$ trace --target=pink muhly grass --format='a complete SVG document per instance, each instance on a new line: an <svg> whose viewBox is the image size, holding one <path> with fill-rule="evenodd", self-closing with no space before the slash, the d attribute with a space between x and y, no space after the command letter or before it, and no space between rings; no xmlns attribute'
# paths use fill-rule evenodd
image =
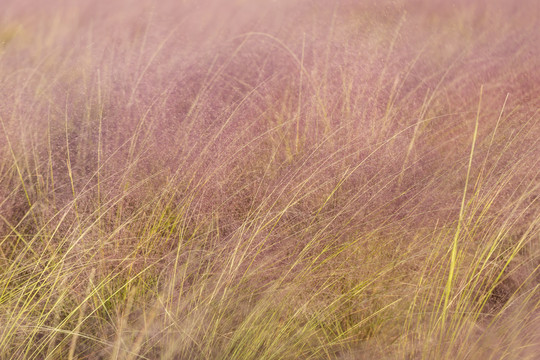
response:
<svg viewBox="0 0 540 360"><path fill-rule="evenodd" d="M13 359L100 358L226 358L237 359L314 358L533 358L538 351L538 260L540 169L538 4L534 1L425 1L183 1L7 1L0 22L0 357Z"/></svg>

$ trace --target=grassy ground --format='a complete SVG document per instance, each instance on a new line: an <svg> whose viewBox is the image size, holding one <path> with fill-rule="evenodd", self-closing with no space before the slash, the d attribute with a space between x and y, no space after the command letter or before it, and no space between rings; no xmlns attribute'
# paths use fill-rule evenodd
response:
<svg viewBox="0 0 540 360"><path fill-rule="evenodd" d="M3 0L0 18L0 359L535 359L540 350L540 3L534 0L456 1L429 0L379 1L177 1Z"/></svg>

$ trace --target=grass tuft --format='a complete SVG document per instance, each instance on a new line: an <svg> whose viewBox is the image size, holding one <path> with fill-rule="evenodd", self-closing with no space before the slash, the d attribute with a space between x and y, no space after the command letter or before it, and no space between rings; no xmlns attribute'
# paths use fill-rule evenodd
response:
<svg viewBox="0 0 540 360"><path fill-rule="evenodd" d="M540 350L540 88L539 5L536 0L452 1L433 0L403 1L169 1L27 1L3 0L0 25L0 359L535 359Z"/></svg>

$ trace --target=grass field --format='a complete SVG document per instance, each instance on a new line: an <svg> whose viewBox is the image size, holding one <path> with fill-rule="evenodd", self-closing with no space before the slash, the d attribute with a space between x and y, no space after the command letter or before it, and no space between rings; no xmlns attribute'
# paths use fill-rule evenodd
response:
<svg viewBox="0 0 540 360"><path fill-rule="evenodd" d="M540 347L540 3L536 0L357 0L184 0L1 0L0 13L0 359L538 359Z"/></svg>

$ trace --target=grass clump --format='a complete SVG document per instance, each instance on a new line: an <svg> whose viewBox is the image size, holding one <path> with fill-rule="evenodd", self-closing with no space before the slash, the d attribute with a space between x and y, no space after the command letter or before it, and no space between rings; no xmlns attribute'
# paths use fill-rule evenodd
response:
<svg viewBox="0 0 540 360"><path fill-rule="evenodd" d="M540 159L538 5L524 0L519 8L503 0L446 3L441 1L370 2L280 1L234 2L146 1L134 6L128 1L30 2L31 6L8 0L0 20L0 283L0 359L496 359L533 359L539 351Z"/></svg>

